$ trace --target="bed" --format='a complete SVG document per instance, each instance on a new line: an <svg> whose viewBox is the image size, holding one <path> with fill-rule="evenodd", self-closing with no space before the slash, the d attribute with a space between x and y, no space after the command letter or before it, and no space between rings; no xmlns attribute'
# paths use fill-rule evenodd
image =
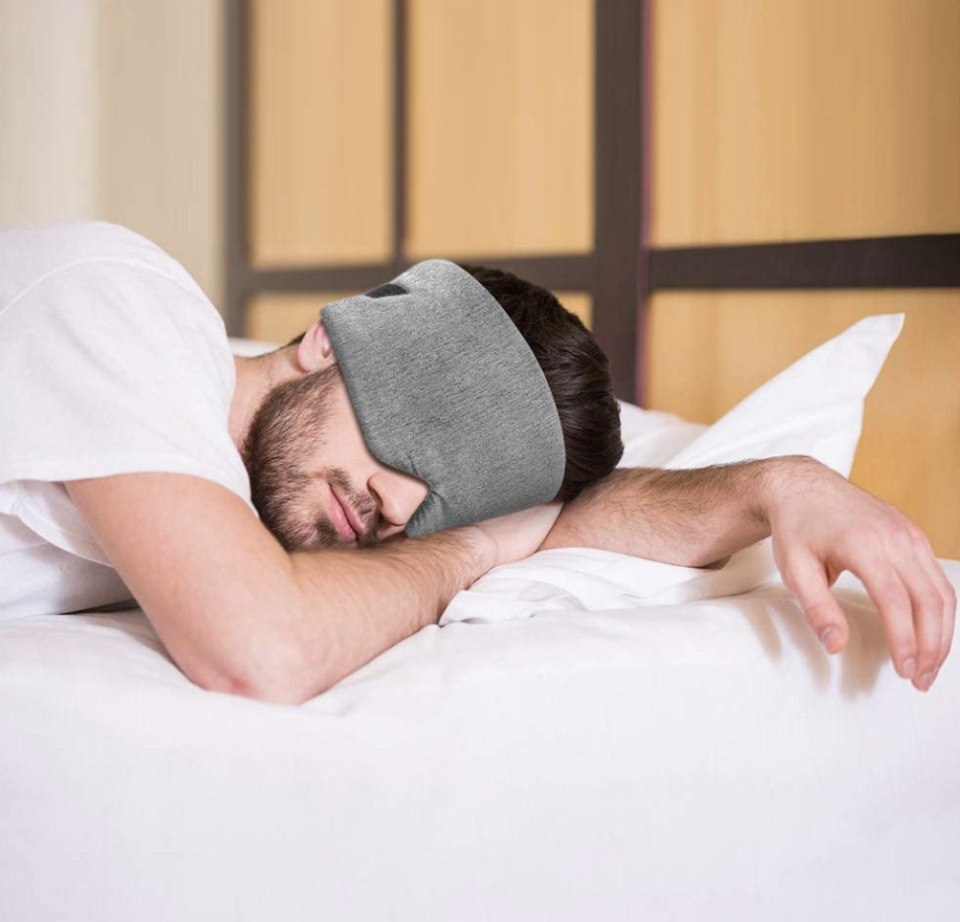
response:
<svg viewBox="0 0 960 922"><path fill-rule="evenodd" d="M895 675L876 608L855 576L845 572L832 589L851 622L850 643L836 658L824 653L774 567L768 540L736 553L719 571L678 567L590 548L556 548L494 570L455 597L441 618L302 707L276 705L200 690L179 673L141 611L38 617L0 624L0 918L5 922L171 920L530 920L956 918L960 909L960 675L953 653L927 695ZM753 457L805 452L848 476L861 430L863 402L904 322L902 313L868 317L792 364L710 427L621 402L627 466L693 467ZM960 560L940 560L959 593Z"/></svg>

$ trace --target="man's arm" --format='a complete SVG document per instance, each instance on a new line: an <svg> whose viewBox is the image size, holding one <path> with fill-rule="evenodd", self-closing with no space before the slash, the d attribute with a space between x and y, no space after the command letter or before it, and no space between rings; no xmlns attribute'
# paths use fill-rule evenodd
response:
<svg viewBox="0 0 960 922"><path fill-rule="evenodd" d="M828 590L845 569L859 577L883 618L889 646L899 674L926 692L951 648L958 600L924 533L903 514L809 456L794 455L686 470L619 469L565 505L541 549L570 546L594 547L685 566L704 567L771 535L775 561L787 587L798 597L808 620L828 651L835 654L845 647L850 632L845 614Z"/></svg>
<svg viewBox="0 0 960 922"><path fill-rule="evenodd" d="M468 587L496 563L495 548L479 528L469 525L421 538L392 538L379 547L287 553L239 497L217 484L193 476L159 473L138 473L67 482L67 490L107 555L150 620L172 658L189 679L203 687L280 703L300 703L323 691L417 629L437 621L455 592Z"/></svg>
<svg viewBox="0 0 960 922"><path fill-rule="evenodd" d="M575 546L597 548L687 567L705 567L770 535L770 526L763 507L769 472L782 459L766 459L698 469L674 470L650 468L620 468L582 492L575 500L566 503L541 549Z"/></svg>

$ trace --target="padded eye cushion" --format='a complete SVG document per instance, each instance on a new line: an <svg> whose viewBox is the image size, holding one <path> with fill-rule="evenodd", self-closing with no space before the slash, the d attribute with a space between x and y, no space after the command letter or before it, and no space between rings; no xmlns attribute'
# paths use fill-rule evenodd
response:
<svg viewBox="0 0 960 922"><path fill-rule="evenodd" d="M565 469L565 446L559 414L540 365L520 331L494 297L467 271L445 259L423 260L374 291L327 304L320 310L368 450L383 464L419 478L429 484L429 492L407 523L405 533L412 538L526 509L554 499L561 486Z"/></svg>

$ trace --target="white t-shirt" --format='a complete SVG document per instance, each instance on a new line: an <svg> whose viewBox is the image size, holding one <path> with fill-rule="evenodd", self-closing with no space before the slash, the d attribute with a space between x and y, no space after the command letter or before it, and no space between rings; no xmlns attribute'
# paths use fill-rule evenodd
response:
<svg viewBox="0 0 960 922"><path fill-rule="evenodd" d="M221 316L182 266L153 243L122 226L97 221L70 221L0 230L0 620L106 606L132 597L70 499L62 481L132 472L166 472L190 474L216 482L242 497L252 510L248 475L227 427L236 380L234 360Z"/></svg>

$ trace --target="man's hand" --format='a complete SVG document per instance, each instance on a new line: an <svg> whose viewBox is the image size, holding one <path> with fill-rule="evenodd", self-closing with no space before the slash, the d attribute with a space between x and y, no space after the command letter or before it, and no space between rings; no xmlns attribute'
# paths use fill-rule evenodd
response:
<svg viewBox="0 0 960 922"><path fill-rule="evenodd" d="M564 505L556 523L539 549L574 546L597 548L687 567L707 568L772 534L775 561L787 586L796 594L817 635L832 627L837 636L825 638L826 649L834 653L843 649L850 633L846 618L829 589L844 569L853 572L864 584L884 620L889 645L899 675L913 679L917 689L926 690L951 648L958 599L924 535L906 516L807 455L790 455L689 469L619 468Z"/></svg>
<svg viewBox="0 0 960 922"><path fill-rule="evenodd" d="M888 643L898 673L926 692L951 649L958 599L923 532L899 510L866 492L820 462L805 456L791 456L788 463L768 468L763 508L770 525L774 557L785 584L798 598L808 620L830 654L844 649L850 633L847 618L829 589L845 569L859 577L883 618Z"/></svg>

